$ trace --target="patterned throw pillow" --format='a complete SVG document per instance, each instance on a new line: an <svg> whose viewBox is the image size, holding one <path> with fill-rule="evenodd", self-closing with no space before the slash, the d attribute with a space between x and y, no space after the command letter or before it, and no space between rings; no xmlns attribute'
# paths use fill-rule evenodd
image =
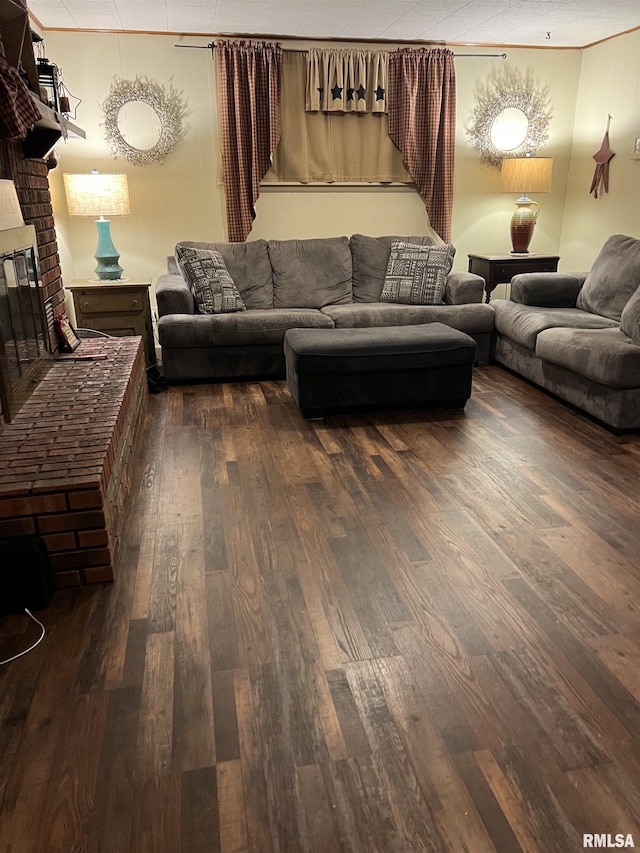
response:
<svg viewBox="0 0 640 853"><path fill-rule="evenodd" d="M451 245L435 245L429 246L415 245L395 240L391 246L391 250L381 297L381 301L408 304L442 304L445 290L446 278L451 269L456 249Z"/></svg>
<svg viewBox="0 0 640 853"><path fill-rule="evenodd" d="M246 308L219 252L215 251L182 246L178 244L175 251L178 262L195 300L201 314L217 314L244 311Z"/></svg>

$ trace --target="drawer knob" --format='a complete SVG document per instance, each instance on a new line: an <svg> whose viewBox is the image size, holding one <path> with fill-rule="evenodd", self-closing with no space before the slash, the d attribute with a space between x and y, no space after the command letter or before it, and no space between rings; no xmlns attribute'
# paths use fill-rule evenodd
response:
<svg viewBox="0 0 640 853"><path fill-rule="evenodd" d="M88 302L84 302L83 304L83 308L88 308L90 307L90 303Z"/></svg>
<svg viewBox="0 0 640 853"><path fill-rule="evenodd" d="M137 299L136 299L132 301L132 307L137 307L139 303Z"/></svg>

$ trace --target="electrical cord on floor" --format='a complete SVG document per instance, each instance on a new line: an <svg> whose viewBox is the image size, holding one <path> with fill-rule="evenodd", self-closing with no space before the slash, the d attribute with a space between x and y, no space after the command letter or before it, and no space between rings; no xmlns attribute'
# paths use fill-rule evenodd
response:
<svg viewBox="0 0 640 853"><path fill-rule="evenodd" d="M25 608L25 613L35 622L40 626L42 632L37 641L28 648L21 652L5 660L0 661L0 666L7 664L25 655L37 647L43 639L46 632L45 626L31 613L29 609Z"/></svg>
<svg viewBox="0 0 640 853"><path fill-rule="evenodd" d="M79 327L75 329L76 333L80 333L79 337L82 339L86 339L100 337L109 338L113 337L113 336L100 330Z"/></svg>

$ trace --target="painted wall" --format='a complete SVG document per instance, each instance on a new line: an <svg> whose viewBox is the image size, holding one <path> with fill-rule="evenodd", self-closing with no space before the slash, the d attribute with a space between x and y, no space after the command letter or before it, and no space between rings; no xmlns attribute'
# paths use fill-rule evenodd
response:
<svg viewBox="0 0 640 853"><path fill-rule="evenodd" d="M640 159L632 159L635 138L640 137L640 30L608 41L584 51L575 115L575 125L560 245L563 270L587 270L606 239L610 234L621 233L640 238ZM609 192L596 199L589 192L595 166L592 156L599 150L606 127L607 115L611 113L610 145L615 154L610 163Z"/></svg>
<svg viewBox="0 0 640 853"><path fill-rule="evenodd" d="M517 194L503 194L500 189L500 171L495 167L483 165L476 151L468 144L466 130L474 110L478 86L489 80L496 60L471 59L457 62L458 117L453 225L452 231L459 254L471 252L503 254L511 249L509 229ZM552 115L547 144L537 152L540 156L553 157L552 187L549 194L532 195L542 207L530 247L531 252L558 253L559 247L574 124L573 120L583 51L575 50L507 50L507 64L524 73L531 69L536 86L548 88Z"/></svg>
<svg viewBox="0 0 640 853"><path fill-rule="evenodd" d="M72 93L83 99L76 122L88 132L86 141L70 139L58 146L60 166L50 174L64 279L89 278L95 265L92 255L96 244L95 224L90 220L68 217L62 184L62 172L125 171L129 177L133 214L112 221L112 235L127 277L157 277L164 271L165 259L179 239L226 239L223 189L221 185L214 68L209 51L178 48L176 44L207 44L205 38L147 35L47 32L45 36L47 55L62 68L66 84ZM345 234L422 233L427 221L421 200L412 188L357 188L281 188L264 191L257 204L257 217L251 237L284 238ZM468 143L465 130L473 111L475 90L503 60L470 58L457 60L458 122L453 229L457 269L466 269L468 252L501 252L509 250L509 221L514 210L513 199L500 193L498 169L484 166ZM189 106L187 138L162 166L133 167L123 160L114 160L104 142L100 108L115 76L133 80L138 73L183 92ZM554 252L559 250L574 125L573 119L580 87L582 52L577 50L513 50L508 50L507 63L523 71L532 68L537 84L549 88L553 109L550 138L542 154L555 158L552 193L539 199L543 208L531 250Z"/></svg>
<svg viewBox="0 0 640 853"><path fill-rule="evenodd" d="M176 38L159 36L45 32L47 55L62 68L65 84L74 95L82 99L76 121L86 132L86 140L70 139L57 145L59 165L50 176L63 271L66 280L91 277L96 263L92 256L97 243L95 223L86 217L68 218L62 178L63 172L86 172L94 168L102 172L124 172L128 175L132 212L129 216L113 218L111 228L113 240L121 255L121 262L129 278L156 277L165 270L165 257L179 239L221 238L224 233L224 199L220 182L216 107L210 55L208 51L179 50L175 48ZM184 93L189 108L186 137L165 164L135 168L122 159L115 160L104 140L101 107L115 78L134 79L139 74Z"/></svg>

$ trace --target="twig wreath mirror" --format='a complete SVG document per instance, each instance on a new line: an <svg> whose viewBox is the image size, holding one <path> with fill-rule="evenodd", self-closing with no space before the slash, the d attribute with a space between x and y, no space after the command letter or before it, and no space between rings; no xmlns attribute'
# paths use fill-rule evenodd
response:
<svg viewBox="0 0 640 853"><path fill-rule="evenodd" d="M167 90L157 82L138 76L134 80L114 79L108 96L102 105L105 139L115 157L123 158L133 165L140 166L162 163L172 152L185 135L183 119L187 112L183 96L171 87Z"/></svg>
<svg viewBox="0 0 640 853"><path fill-rule="evenodd" d="M506 68L494 73L487 83L481 84L476 88L476 103L471 122L467 128L467 135L472 145L480 154L482 161L489 165L500 166L505 155L512 157L532 156L547 140L551 114L548 91L534 82L532 72L528 71L524 74L517 69Z"/></svg>

